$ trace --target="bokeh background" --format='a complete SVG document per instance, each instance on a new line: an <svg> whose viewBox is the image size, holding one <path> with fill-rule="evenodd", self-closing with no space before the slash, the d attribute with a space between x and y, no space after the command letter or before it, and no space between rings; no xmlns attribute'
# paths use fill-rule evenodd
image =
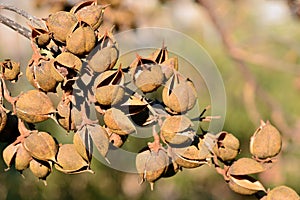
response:
<svg viewBox="0 0 300 200"><path fill-rule="evenodd" d="M273 168L257 176L268 189L284 184L293 188L300 194L300 176L299 172L300 160L300 153L298 149L300 144L300 87L300 72L299 68L300 58L300 22L298 16L298 4L296 0L216 0L212 1L206 0L199 1L183 0L102 0L101 4L109 3L112 5L105 12L106 25L116 24L116 32L138 27L159 27L170 28L186 34L194 39L205 48L218 67L223 78L227 96L227 113L223 129L236 135L241 142L242 149L240 157L249 156L248 146L250 137L259 125L261 119L270 121L281 131L283 138L283 147L282 152ZM160 180L155 184L155 190L151 192L148 184L139 184L137 175L116 171L102 164L95 159L92 163L92 168L96 174L85 173L76 175L66 175L54 170L47 179L47 187L27 170L23 172L25 179L16 170L3 171L7 167L0 158L0 199L123 199L170 199L179 200L188 199L223 200L256 199L252 197L241 196L232 192L225 183L222 177L217 174L213 168L205 166L196 169L184 170L173 177ZM32 54L29 41L0 23L0 60L8 58L20 61L23 71ZM63 9L69 9L76 1L68 0L1 0L0 2L17 6L36 16L45 18L50 13ZM50 131L59 141L66 142L70 141L71 136L64 133L51 122L38 124L38 129ZM26 26L26 21L19 16L10 12L0 11L0 13ZM31 86L9 84L13 95L17 95L21 90L27 90ZM204 103L209 104L209 94L203 94ZM137 142L131 142L138 146L142 144ZM7 145L1 144L1 150Z"/></svg>

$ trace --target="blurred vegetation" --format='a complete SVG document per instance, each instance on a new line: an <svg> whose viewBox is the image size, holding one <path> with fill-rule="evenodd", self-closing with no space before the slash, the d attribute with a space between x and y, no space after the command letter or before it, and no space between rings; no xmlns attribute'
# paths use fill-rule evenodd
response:
<svg viewBox="0 0 300 200"><path fill-rule="evenodd" d="M300 162L300 155L298 148L300 141L300 82L299 70L300 56L300 24L298 18L293 14L285 1L249 0L213 1L214 11L217 13L223 27L227 29L237 47L249 53L240 57L251 74L242 74L238 67L240 61L234 60L222 42L222 37L211 20L205 8L195 1L185 0L141 0L137 1L131 0L110 0L104 1L112 4L108 11L108 19L113 23L117 23L117 31L138 27L146 27L151 26L171 28L189 35L205 48L217 65L223 78L227 96L227 113L225 121L224 130L233 133L241 140L242 156L249 155L248 145L250 137L258 126L260 118L255 118L247 102L247 77L251 76L255 77L255 82L269 97L262 96L258 93L254 93L255 108L263 120L269 120L280 129L284 140L283 150L273 168L267 172L260 174L259 178L266 187L272 187L285 184L293 188L300 194L300 176L298 169ZM146 184L139 185L137 175L120 172L103 165L94 158L92 168L96 174L65 175L55 170L47 179L48 187L25 170L23 179L16 170L3 171L6 167L0 158L0 199L133 199L187 199L191 200L196 199L218 200L225 199L256 199L252 197L241 196L232 192L225 183L222 177L216 174L213 168L206 166L190 170L184 170L171 178L158 180L154 191L150 191L150 187ZM0 24L0 59L10 58L20 61L24 69L31 55L30 42L6 27ZM13 4L39 17L47 17L47 13L70 6L75 2L59 0L53 1L32 1L2 0L1 3ZM51 131L61 141L68 142L70 137L52 125L43 123L38 125L41 129ZM15 89L12 94L17 94L21 91L29 88L11 86ZM284 120L285 126L272 120L279 118ZM22 21L17 15L10 15L17 21ZM275 112L274 107L278 108L281 112ZM1 144L2 151L6 144Z"/></svg>

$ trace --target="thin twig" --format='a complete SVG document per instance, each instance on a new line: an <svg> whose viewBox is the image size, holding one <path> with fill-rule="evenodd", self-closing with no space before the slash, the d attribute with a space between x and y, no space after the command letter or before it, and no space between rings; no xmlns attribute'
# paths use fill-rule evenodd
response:
<svg viewBox="0 0 300 200"><path fill-rule="evenodd" d="M31 31L28 29L19 24L8 18L1 15L0 16L0 23L1 23L7 26L17 32L25 37L30 40L31 38Z"/></svg>
<svg viewBox="0 0 300 200"><path fill-rule="evenodd" d="M30 14L25 11L14 6L4 4L0 4L0 9L3 9L11 11L16 13L25 18L33 24L41 28L43 27L43 24L42 20Z"/></svg>
<svg viewBox="0 0 300 200"><path fill-rule="evenodd" d="M247 66L247 62L250 60L244 58L245 54L241 53L242 51L234 43L230 33L226 28L222 22L216 10L214 1L208 0L198 0L199 4L201 4L206 10L213 24L219 33L221 37L223 44L226 49L228 54L233 60L236 64L236 66L248 84L248 86L251 90L255 91L258 96L266 102L267 102L270 108L271 112L271 117L274 122L280 130L288 134L292 133L292 129L288 125L286 121L284 116L285 116L283 111L279 103L258 84L257 83L254 76ZM253 115L250 115L250 117L257 117L257 114ZM252 121L256 121L259 119L252 119ZM251 108L256 105L251 104ZM251 97L254 98L254 96ZM255 100L250 100L253 101Z"/></svg>

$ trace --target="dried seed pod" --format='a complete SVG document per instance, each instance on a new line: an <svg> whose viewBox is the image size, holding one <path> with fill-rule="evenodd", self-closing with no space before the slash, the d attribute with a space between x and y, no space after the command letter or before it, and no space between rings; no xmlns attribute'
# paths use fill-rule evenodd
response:
<svg viewBox="0 0 300 200"><path fill-rule="evenodd" d="M167 154L164 150L161 149L157 151L159 152L155 152L148 150L146 150L136 155L136 167L139 174L143 181L145 180L149 182L150 182L152 191L153 189L153 183L161 177L166 170L167 166L169 165L168 161L169 161Z"/></svg>
<svg viewBox="0 0 300 200"><path fill-rule="evenodd" d="M20 143L18 144L11 144L6 147L3 151L2 153L3 157L3 159L8 168L7 169L7 170L10 169L11 165L13 164L16 153L21 144Z"/></svg>
<svg viewBox="0 0 300 200"><path fill-rule="evenodd" d="M175 162L180 166L186 168L195 168L208 163L208 159L212 157L207 147L204 143L204 140L200 138L196 137L195 138L193 142L190 146L181 148L172 148L172 156Z"/></svg>
<svg viewBox="0 0 300 200"><path fill-rule="evenodd" d="M108 151L109 145L109 140L108 135L105 129L101 126L97 124L93 124L95 125L88 125L86 126L86 130L96 148L103 157L105 157Z"/></svg>
<svg viewBox="0 0 300 200"><path fill-rule="evenodd" d="M167 59L168 61L168 52L167 47L163 46L165 45L163 44L162 48L155 50L152 54L151 52L150 56L147 58L154 61L159 64L160 64L166 61Z"/></svg>
<svg viewBox="0 0 300 200"><path fill-rule="evenodd" d="M281 136L278 130L268 122L264 123L263 121L261 125L258 129L257 129L251 138L250 143L250 151L252 155L260 159L265 159L274 157L280 152L282 144L282 141Z"/></svg>
<svg viewBox="0 0 300 200"><path fill-rule="evenodd" d="M111 32L107 32L102 36L100 38L98 44L88 56L87 59L89 65L94 72L100 73L113 68L114 67L119 55L119 51L117 45L117 44Z"/></svg>
<svg viewBox="0 0 300 200"><path fill-rule="evenodd" d="M263 191L266 192L266 191L262 184L258 181L249 176L230 176L229 181L229 185L230 189L239 194L246 195L252 195L259 191Z"/></svg>
<svg viewBox="0 0 300 200"><path fill-rule="evenodd" d="M233 135L229 133L225 132L220 132L217 136L217 140L213 148L214 153L221 159L224 161L228 161L232 160L237 156L239 152L239 148L240 144L238 139Z"/></svg>
<svg viewBox="0 0 300 200"><path fill-rule="evenodd" d="M103 15L105 7L104 7L100 5L96 5L96 2L94 1L85 1L79 3L72 8L70 12L75 14L78 19L90 25L93 29L94 30L98 29L103 19Z"/></svg>
<svg viewBox="0 0 300 200"><path fill-rule="evenodd" d="M69 31L77 22L77 20L76 16L72 13L64 11L59 11L49 16L46 21L46 24L49 30L53 35L53 38L58 41L64 43L66 42L66 39Z"/></svg>
<svg viewBox="0 0 300 200"><path fill-rule="evenodd" d="M196 102L197 98L197 93L193 84L191 80L187 79L186 79L181 75L178 73L176 73L168 80L163 90L162 97L164 103L168 108L177 113L180 113L185 112L193 108Z"/></svg>
<svg viewBox="0 0 300 200"><path fill-rule="evenodd" d="M298 194L292 189L286 186L276 186L278 187L274 188L268 192L266 200L280 200L284 199L289 200L299 200L300 198Z"/></svg>
<svg viewBox="0 0 300 200"><path fill-rule="evenodd" d="M7 123L7 115L6 111L2 108L0 106L0 136L1 138L1 133L2 131L5 127Z"/></svg>
<svg viewBox="0 0 300 200"><path fill-rule="evenodd" d="M123 98L125 93L124 88L124 75L121 69L120 67L118 71L106 71L100 74L99 79L96 83L95 86L96 89L95 94L96 99L99 104L107 106L117 104L121 102Z"/></svg>
<svg viewBox="0 0 300 200"><path fill-rule="evenodd" d="M240 158L231 165L228 171L228 174L233 175L248 175L263 172L265 169L263 165L255 160L250 158Z"/></svg>
<svg viewBox="0 0 300 200"><path fill-rule="evenodd" d="M161 127L161 132L166 142L177 145L184 144L191 144L192 141L194 137L193 130L192 132L191 128L193 124L190 119L183 115L177 115L179 116L174 115L176 116L171 116L165 119Z"/></svg>
<svg viewBox="0 0 300 200"><path fill-rule="evenodd" d="M162 85L164 78L164 76L160 65L159 65L155 62L149 59L144 59L139 56L137 56L136 60L130 65L131 69L131 75L134 83L141 91L146 93L155 91L156 89Z"/></svg>
<svg viewBox="0 0 300 200"><path fill-rule="evenodd" d="M115 108L111 108L107 110L104 115L104 122L111 132L121 135L127 135L136 131L135 127L131 121L129 119L121 110Z"/></svg>
<svg viewBox="0 0 300 200"><path fill-rule="evenodd" d="M9 59L6 59L2 62L0 62L1 72L2 75L5 80L13 81L17 81L20 75L20 63L18 63Z"/></svg>
<svg viewBox="0 0 300 200"><path fill-rule="evenodd" d="M66 39L66 46L67 50L74 54L79 56L83 56L90 52L94 47L96 43L96 37L94 32L92 28L87 24L83 22L79 23L74 26L69 34Z"/></svg>
<svg viewBox="0 0 300 200"><path fill-rule="evenodd" d="M122 147L122 146L125 142L127 138L127 135L119 135L115 133L111 133L109 137L109 140L111 144L115 147L119 148Z"/></svg>
<svg viewBox="0 0 300 200"><path fill-rule="evenodd" d="M51 72L53 77L59 82L63 81L65 79L70 79L74 77L77 73L81 71L82 63L80 59L75 55L69 52L62 52L62 53L58 55L55 59L53 64L51 68Z"/></svg>
<svg viewBox="0 0 300 200"><path fill-rule="evenodd" d="M23 145L20 145L16 153L15 162L15 169L21 172L29 167L29 164L32 159L32 158L29 152L25 149Z"/></svg>
<svg viewBox="0 0 300 200"><path fill-rule="evenodd" d="M89 137L85 130L82 129L75 133L73 137L73 143L77 151L82 157L82 158L88 162L90 162L92 158L92 156L88 146L89 145L88 143Z"/></svg>
<svg viewBox="0 0 300 200"><path fill-rule="evenodd" d="M57 80L52 76L51 69L52 68L54 63L54 59L44 60L41 59L36 67L33 60L30 61L26 69L26 76L28 80L35 88L40 89L45 92L56 92L56 88L58 84Z"/></svg>
<svg viewBox="0 0 300 200"><path fill-rule="evenodd" d="M46 180L47 176L51 173L52 170L51 163L45 161L35 160L37 159L32 159L29 164L29 168L34 175L35 176L40 179L45 180Z"/></svg>
<svg viewBox="0 0 300 200"><path fill-rule="evenodd" d="M74 144L62 144L64 145L60 146L58 151L57 158L57 163L59 164L55 164L55 168L60 171L64 173L69 174L81 173L87 171L89 171L89 163L81 157L81 156L77 151Z"/></svg>
<svg viewBox="0 0 300 200"><path fill-rule="evenodd" d="M33 132L25 139L23 144L25 148L31 155L33 157L39 160L46 161L56 161L57 146L55 141L53 137L49 134L46 132Z"/></svg>
<svg viewBox="0 0 300 200"><path fill-rule="evenodd" d="M16 108L17 116L21 119L29 123L35 123L44 121L48 119L51 115L51 114L55 113L55 110L51 101L49 97L44 93L38 90L30 90L26 92L22 94L21 94L16 102Z"/></svg>
<svg viewBox="0 0 300 200"><path fill-rule="evenodd" d="M32 31L31 32L31 37L33 40L38 46L38 47L42 48L47 46L50 42L51 38L50 34L47 30L39 28L33 27L29 25Z"/></svg>
<svg viewBox="0 0 300 200"><path fill-rule="evenodd" d="M162 69L162 71L165 77L165 80L169 80L174 74L174 70L178 70L178 58L176 57L172 58L170 58L162 63L160 65Z"/></svg>

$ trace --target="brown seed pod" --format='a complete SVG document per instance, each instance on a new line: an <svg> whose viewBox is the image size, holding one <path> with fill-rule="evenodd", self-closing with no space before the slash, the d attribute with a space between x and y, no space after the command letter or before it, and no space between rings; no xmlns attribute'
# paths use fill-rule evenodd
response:
<svg viewBox="0 0 300 200"><path fill-rule="evenodd" d="M231 175L247 175L259 173L264 171L265 169L263 165L255 160L250 158L240 158L231 165L228 171L228 174Z"/></svg>
<svg viewBox="0 0 300 200"><path fill-rule="evenodd" d="M167 154L164 150L161 149L157 151L159 152L155 152L148 150L144 151L138 154L136 158L136 167L139 174L142 179L147 181L151 183L151 188L153 191L153 183L161 177L166 170L167 166L169 165L168 161L169 161Z"/></svg>
<svg viewBox="0 0 300 200"><path fill-rule="evenodd" d="M105 157L108 151L109 145L109 140L107 132L103 127L97 124L93 124L95 125L88 125L86 126L86 130L96 148L103 157Z"/></svg>
<svg viewBox="0 0 300 200"><path fill-rule="evenodd" d="M45 180L46 180L47 176L51 173L52 169L51 164L50 162L42 161L34 159L32 159L29 164L29 168L34 175L35 176L40 179Z"/></svg>
<svg viewBox="0 0 300 200"><path fill-rule="evenodd" d="M94 72L100 73L113 68L118 59L119 54L119 50L118 49L117 44L111 32L106 32L105 34L100 37L98 44L88 56L87 59L89 65Z"/></svg>
<svg viewBox="0 0 300 200"><path fill-rule="evenodd" d="M125 93L124 88L124 75L120 67L118 71L106 71L100 74L99 79L96 83L95 86L95 95L97 102L101 105L109 106L110 105L114 105L120 103L123 99Z"/></svg>
<svg viewBox="0 0 300 200"><path fill-rule="evenodd" d="M31 32L31 37L33 40L38 46L38 47L42 48L47 46L50 42L51 38L50 34L47 30L40 28L34 27L30 25L29 25L32 31Z"/></svg>
<svg viewBox="0 0 300 200"><path fill-rule="evenodd" d="M111 108L107 110L104 115L104 122L111 132L121 135L127 135L136 131L135 127L131 121L129 119L121 110L115 108Z"/></svg>
<svg viewBox="0 0 300 200"><path fill-rule="evenodd" d="M261 125L258 129L257 129L251 138L250 143L250 151L253 156L258 158L261 159L266 159L274 157L278 154L279 154L281 150L282 142L281 136L278 130L268 122L264 123L263 121Z"/></svg>
<svg viewBox="0 0 300 200"><path fill-rule="evenodd" d="M26 92L22 94L21 94L16 102L16 108L17 116L21 119L29 123L35 123L44 121L48 119L51 115L51 114L55 113L55 110L51 101L49 97L44 93L38 90L30 90Z"/></svg>
<svg viewBox="0 0 300 200"><path fill-rule="evenodd" d="M25 139L23 144L25 148L31 155L33 157L39 160L46 161L56 161L57 146L55 141L53 137L49 134L46 132L33 132Z"/></svg>
<svg viewBox="0 0 300 200"><path fill-rule="evenodd" d="M218 157L224 161L228 161L232 160L237 156L239 152L239 148L240 144L238 139L233 135L229 133L225 132L220 132L217 136L217 140L213 148L213 151Z"/></svg>
<svg viewBox="0 0 300 200"><path fill-rule="evenodd" d="M246 195L252 195L259 191L263 191L266 192L266 191L262 184L258 181L249 176L230 176L229 183L229 185L230 189L239 194Z"/></svg>
<svg viewBox="0 0 300 200"><path fill-rule="evenodd" d="M165 77L165 80L169 80L173 75L174 74L174 70L178 70L178 58L176 57L172 58L170 58L162 63L160 65L162 69L162 71Z"/></svg>
<svg viewBox="0 0 300 200"><path fill-rule="evenodd" d="M292 189L286 186L277 186L268 192L266 200L280 200L284 199L289 200L299 200L300 198L298 194Z"/></svg>
<svg viewBox="0 0 300 200"><path fill-rule="evenodd" d="M3 157L3 159L8 168L7 169L7 170L10 169L11 165L13 164L16 153L21 144L20 143L18 144L11 144L6 147L3 151L2 153Z"/></svg>
<svg viewBox="0 0 300 200"><path fill-rule="evenodd" d="M165 45L163 44L162 48L155 50L152 54L151 52L150 56L147 58L154 61L158 64L160 64L166 61L167 59L168 61L168 52L167 47L163 46Z"/></svg>
<svg viewBox="0 0 300 200"><path fill-rule="evenodd" d="M46 24L49 30L53 35L53 38L58 41L64 43L66 42L66 39L69 31L77 22L77 20L76 16L72 13L64 11L59 11L49 16L46 21Z"/></svg>
<svg viewBox="0 0 300 200"><path fill-rule="evenodd" d="M204 143L204 140L200 138L196 137L195 138L192 145L188 146L189 147L176 148L172 148L172 156L174 161L180 166L186 168L195 168L208 163L208 159L212 157L207 147Z"/></svg>
<svg viewBox="0 0 300 200"><path fill-rule="evenodd" d="M0 62L1 72L2 75L5 80L13 81L17 81L20 75L20 63L18 63L9 59L7 59L2 62Z"/></svg>
<svg viewBox="0 0 300 200"><path fill-rule="evenodd" d="M96 37L93 29L87 24L83 22L79 23L77 23L71 30L66 39L66 46L67 50L74 54L79 56L83 56L90 52L94 47L96 43Z"/></svg>
<svg viewBox="0 0 300 200"><path fill-rule="evenodd" d="M191 144L192 141L194 137L193 130L192 132L191 128L193 124L190 119L183 115L174 115L176 116L171 116L165 119L161 127L161 132L166 142L177 145L184 144Z"/></svg>
<svg viewBox="0 0 300 200"><path fill-rule="evenodd" d="M90 162L92 158L91 150L87 149L89 148L88 140L90 139L86 131L82 129L81 129L74 134L73 139L73 143L77 151L81 156L83 159L90 163Z"/></svg>
<svg viewBox="0 0 300 200"><path fill-rule="evenodd" d="M176 73L169 79L164 87L162 95L162 98L165 105L172 111L179 113L185 112L193 108L196 102L197 98L197 93L193 84L191 80L187 79L186 79L181 75L178 73Z"/></svg>
<svg viewBox="0 0 300 200"><path fill-rule="evenodd" d="M103 19L104 10L106 6L105 7L95 4L98 2L92 1L85 1L79 3L72 8L70 12L75 14L78 19L90 25L93 29L94 30L98 29Z"/></svg>
<svg viewBox="0 0 300 200"><path fill-rule="evenodd" d="M57 170L67 174L72 174L81 173L86 171L90 171L89 167L89 163L81 157L81 156L77 151L74 144L62 144L64 145L60 146L58 151L57 158L57 163L59 164L55 164L55 167Z"/></svg>
<svg viewBox="0 0 300 200"><path fill-rule="evenodd" d="M81 60L75 55L69 52L62 52L62 53L58 55L55 59L53 64L51 68L51 73L54 78L59 82L63 81L65 79L69 78L69 79L76 75L81 70L82 64Z"/></svg>
<svg viewBox="0 0 300 200"><path fill-rule="evenodd" d="M21 172L29 167L29 164L32 159L32 158L29 152L25 149L23 145L20 145L16 153L15 162L15 169Z"/></svg>
<svg viewBox="0 0 300 200"><path fill-rule="evenodd" d="M7 123L7 115L6 111L2 108L0 106L0 136L1 138L1 133L2 131L5 127Z"/></svg>
<svg viewBox="0 0 300 200"><path fill-rule="evenodd" d="M32 59L31 61L30 61L26 69L26 76L28 80L35 88L40 89L45 92L56 92L56 88L58 84L57 80L52 76L51 69L52 68L54 63L54 59L44 60L41 59L36 67Z"/></svg>

